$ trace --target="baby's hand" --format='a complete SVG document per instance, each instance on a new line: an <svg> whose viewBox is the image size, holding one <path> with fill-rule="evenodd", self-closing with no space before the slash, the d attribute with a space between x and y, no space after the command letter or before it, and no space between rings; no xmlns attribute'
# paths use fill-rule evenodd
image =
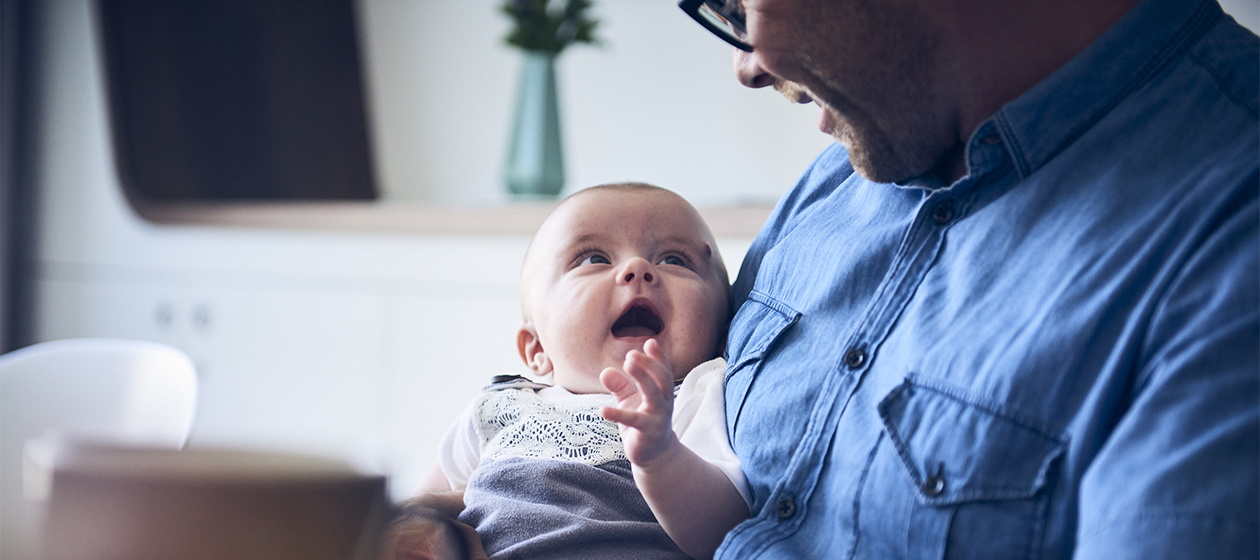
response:
<svg viewBox="0 0 1260 560"><path fill-rule="evenodd" d="M626 355L622 371L608 367L600 374L600 382L616 397L617 407L604 407L601 412L605 419L619 423L627 458L636 466L645 467L679 442L672 429L672 414L674 377L660 346L655 340L650 339L645 343L643 352L633 350Z"/></svg>

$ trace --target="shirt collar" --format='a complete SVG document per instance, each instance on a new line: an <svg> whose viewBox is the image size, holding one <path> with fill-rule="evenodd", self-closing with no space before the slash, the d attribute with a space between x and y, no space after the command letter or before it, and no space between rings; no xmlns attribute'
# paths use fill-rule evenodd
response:
<svg viewBox="0 0 1260 560"><path fill-rule="evenodd" d="M1216 0L1144 0L1087 48L1040 83L1003 107L991 120L983 123L969 141L968 150L972 151L984 137L983 132L992 124L999 130L1020 177L1024 178L1037 170L1104 116L1130 93L1147 81L1224 14Z"/></svg>

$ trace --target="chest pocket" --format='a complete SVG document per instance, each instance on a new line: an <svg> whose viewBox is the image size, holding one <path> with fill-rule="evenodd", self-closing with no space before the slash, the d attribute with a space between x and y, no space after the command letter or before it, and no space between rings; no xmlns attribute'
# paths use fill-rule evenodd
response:
<svg viewBox="0 0 1260 560"><path fill-rule="evenodd" d="M725 356L729 365L725 381L726 386L727 420L728 434L733 434L749 390L759 370L760 363L769 349L799 320L802 314L789 306L754 289L732 319Z"/></svg>
<svg viewBox="0 0 1260 560"><path fill-rule="evenodd" d="M908 477L917 506L911 525L910 541L938 551L929 555L935 558L1025 558L1044 526L1042 501L1048 499L1042 490L1049 484L1056 461L1064 452L1066 443L1036 422L997 407L972 402L951 391L925 386L912 378L890 391L877 408L888 440L896 451L904 478Z"/></svg>
<svg viewBox="0 0 1260 560"><path fill-rule="evenodd" d="M918 385L909 380L890 392L878 407L886 431L915 486L921 504L937 506L980 500L1002 500L1030 498L1044 486L1052 463L1063 452L1065 444L1034 425L974 405L939 390Z"/></svg>

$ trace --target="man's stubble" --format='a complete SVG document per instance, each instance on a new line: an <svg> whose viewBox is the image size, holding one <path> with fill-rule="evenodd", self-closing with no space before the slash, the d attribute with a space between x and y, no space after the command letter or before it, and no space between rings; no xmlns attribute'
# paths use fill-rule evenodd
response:
<svg viewBox="0 0 1260 560"><path fill-rule="evenodd" d="M880 1L859 0L852 3L863 7L847 12L853 17L829 27L824 15L817 16L801 33L801 64L809 80L806 84L776 83L774 87L791 99L795 88L804 88L827 114L828 133L845 146L855 170L867 179L878 182L902 182L932 173L951 152L960 140L950 127L938 89L937 60L940 42L929 25L915 26L908 22L927 20L922 15L902 10L892 10ZM838 37L833 29L846 27L855 30L849 37Z"/></svg>

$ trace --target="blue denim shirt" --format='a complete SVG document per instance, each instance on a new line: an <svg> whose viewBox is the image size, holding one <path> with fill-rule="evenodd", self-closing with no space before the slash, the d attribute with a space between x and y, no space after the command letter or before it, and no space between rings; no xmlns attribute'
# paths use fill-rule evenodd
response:
<svg viewBox="0 0 1260 560"><path fill-rule="evenodd" d="M854 173L842 146L827 149L778 206L750 249L734 287L726 388L729 436L745 468L754 501L754 516L728 534L719 558L1104 559L1256 558L1260 531L1260 144L1258 39L1225 15L1214 0L1145 0L1084 52L980 125L967 145L968 176L945 188L871 183Z"/></svg>

